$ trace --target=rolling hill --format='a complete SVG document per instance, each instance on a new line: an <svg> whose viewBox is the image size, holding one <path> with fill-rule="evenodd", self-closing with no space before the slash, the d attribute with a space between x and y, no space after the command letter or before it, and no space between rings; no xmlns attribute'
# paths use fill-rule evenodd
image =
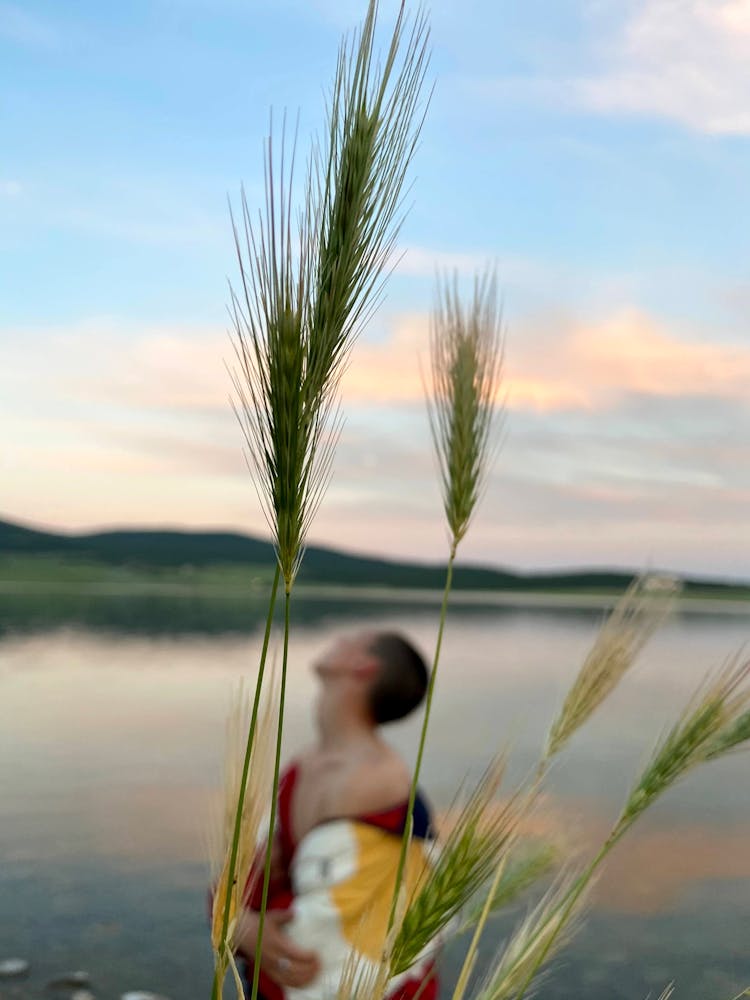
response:
<svg viewBox="0 0 750 1000"><path fill-rule="evenodd" d="M273 546L268 541L238 533L131 529L79 534L52 533L0 519L0 579L7 579L10 566L31 560L55 560L64 564L85 564L91 572L126 568L132 573L147 576L224 569L234 571L273 566ZM300 583L427 589L441 589L444 583L445 565L402 562L352 554L310 545L306 552L299 576ZM633 572L583 569L575 571L526 573L475 565L460 565L455 569L454 588L459 589L528 592L583 592L621 590L632 580ZM685 589L709 596L750 596L750 589L741 584L703 579L685 580Z"/></svg>

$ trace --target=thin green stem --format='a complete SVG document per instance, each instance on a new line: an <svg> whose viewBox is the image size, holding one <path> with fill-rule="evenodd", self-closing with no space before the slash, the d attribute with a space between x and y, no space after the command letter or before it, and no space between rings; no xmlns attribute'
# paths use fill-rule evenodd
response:
<svg viewBox="0 0 750 1000"><path fill-rule="evenodd" d="M291 589L288 583L285 594L284 617L284 634L282 666L274 775L270 817L264 869L261 905L259 914L258 933L255 952L251 1000L257 1000L259 984L261 948L269 890L274 831L277 809L284 713L290 625L290 609Z"/></svg>
<svg viewBox="0 0 750 1000"><path fill-rule="evenodd" d="M280 568L277 564L271 592L252 711L243 765L227 877L221 939L219 949L221 960L217 965L215 970L212 991L212 1000L219 1000L227 967L222 956L228 945L227 940L232 894L236 878L236 868L246 788L260 703L261 693L280 576Z"/></svg>
<svg viewBox="0 0 750 1000"><path fill-rule="evenodd" d="M452 585L453 565L456 553L457 543L453 541L447 568L445 586L440 615L438 634L431 672L426 693L425 710L415 767L410 789L406 818L406 824L403 837L389 919L388 930L392 928L395 917L399 894L403 878L407 852L411 835L411 817L413 812L425 746L437 671L441 649L449 597Z"/></svg>

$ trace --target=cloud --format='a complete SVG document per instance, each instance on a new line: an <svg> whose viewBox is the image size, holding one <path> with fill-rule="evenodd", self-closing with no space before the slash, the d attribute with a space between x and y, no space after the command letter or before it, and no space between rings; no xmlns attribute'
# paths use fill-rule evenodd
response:
<svg viewBox="0 0 750 1000"><path fill-rule="evenodd" d="M627 308L595 322L578 322L562 316L557 326L552 315L547 330L521 344L516 362L509 361L511 402L515 405L544 409L569 406L595 410L611 399L635 393L651 396L714 396L745 400L750 371L750 348L744 345L725 345L685 339L640 310Z"/></svg>
<svg viewBox="0 0 750 1000"><path fill-rule="evenodd" d="M78 408L85 406L136 411L160 411L182 416L191 411L202 416L213 410L228 410L229 381L224 364L232 358L231 344L224 331L206 326L155 324L132 324L103 316L67 326L0 330L0 339L3 343L4 365L0 378L7 392L15 391L19 398L30 393L38 396L42 409L59 401L70 409L73 400ZM30 361L32 349L39 349L34 364Z"/></svg>
<svg viewBox="0 0 750 1000"><path fill-rule="evenodd" d="M457 272L461 274L471 274L484 268L487 262L487 257L479 253L467 253L433 250L423 247L413 246L405 249L396 269L398 273L406 276L429 277L434 276L438 272Z"/></svg>
<svg viewBox="0 0 750 1000"><path fill-rule="evenodd" d="M510 410L554 414L577 412L591 414L632 398L733 399L745 404L750 376L750 345L723 344L692 338L640 310L628 307L590 321L558 310L511 322L507 336L505 386ZM233 360L232 344L224 331L207 327L131 327L104 319L65 330L7 335L5 382L9 383L28 367L28 338L38 336L46 343L35 377L95 403L177 413L226 413L231 388L225 365ZM429 317L423 313L403 313L385 318L387 332L384 340L360 339L342 381L343 405L421 405L423 397L422 370L428 362Z"/></svg>
<svg viewBox="0 0 750 1000"><path fill-rule="evenodd" d="M21 195L23 188L19 181L11 180L6 180L0 179L0 197L15 198Z"/></svg>
<svg viewBox="0 0 750 1000"><path fill-rule="evenodd" d="M750 282L737 283L721 288L719 295L719 302L729 313L733 320L740 321L743 340L746 335L746 327L747 317L750 312Z"/></svg>
<svg viewBox="0 0 750 1000"><path fill-rule="evenodd" d="M626 308L594 320L584 320L559 311L518 319L508 333L504 391L509 411L530 421L534 415L566 421L577 440L598 413L612 426L624 421L633 434L643 422L676 432L685 427L694 442L702 427L718 432L730 415L710 409L714 400L748 409L747 386L750 382L750 346L691 339L638 309ZM21 406L30 393L39 395L37 411L74 406L116 414L155 412L174 421L227 419L231 384L224 364L233 362L232 346L225 332L207 327L131 326L102 318L69 329L7 332L3 376L4 395ZM429 317L423 313L402 313L386 318L387 335L382 340L360 339L342 381L342 400L347 411L360 408L387 421L387 413L407 408L423 411L422 371L428 364ZM34 370L29 366L29 343L41 344ZM725 445L732 435L723 430Z"/></svg>
<svg viewBox="0 0 750 1000"><path fill-rule="evenodd" d="M56 224L80 232L92 234L139 245L151 246L202 247L219 245L226 235L226 226L219 217L195 212L189 213L165 210L163 206L154 211L138 202L130 212L113 212L109 209L98 210L87 207L63 206L55 210L52 217Z"/></svg>
<svg viewBox="0 0 750 1000"><path fill-rule="evenodd" d="M537 300L540 287L552 294L567 291L574 282L581 278L574 268L558 262L551 264L537 258L511 253L501 254L489 250L451 251L422 246L407 246L397 262L396 273L404 277L435 279L436 275L451 278L455 275L464 287L475 275L484 274L489 267L496 271L504 293L532 294ZM614 282L619 287L623 280L623 275L602 280L602 284L607 279L610 291Z"/></svg>
<svg viewBox="0 0 750 1000"><path fill-rule="evenodd" d="M598 114L644 116L670 119L698 132L719 135L750 135L750 0L592 0L584 5L593 42L569 55L569 62L585 68L577 72L549 73L545 66L532 73L466 81L469 90L477 96L515 105L523 102L570 109L583 109Z"/></svg>
<svg viewBox="0 0 750 1000"><path fill-rule="evenodd" d="M520 319L512 325L507 346L508 410L505 443L477 520L463 549L463 558L523 566L617 563L629 567L650 562L670 568L746 574L746 559L735 541L746 533L750 494L750 347L695 340L632 307L595 319L580 320L559 311ZM232 356L225 333L209 327L137 327L104 319L63 330L5 330L4 364L0 377L3 435L1 454L4 513L71 527L126 523L234 526L266 533L243 459L241 437L228 403L229 380L222 362ZM422 396L419 356L426 362L428 319L423 313L385 317L386 337L359 341L342 384L345 424L336 455L331 485L313 527L311 540L358 550L431 559L444 548L441 507Z"/></svg>
<svg viewBox="0 0 750 1000"><path fill-rule="evenodd" d="M551 312L542 317L524 318L510 328L507 341L506 386L510 409L544 412L580 410L589 412L606 408L612 401L636 394L646 397L719 397L746 401L750 374L750 346L690 341L639 309L625 308L595 321L580 320L567 314ZM344 398L350 401L417 402L423 395L419 358L427 359L429 320L423 313L400 316L392 325L390 338L380 343L360 343L343 383Z"/></svg>
<svg viewBox="0 0 750 1000"><path fill-rule="evenodd" d="M653 115L675 119L696 130L715 134L750 134L750 0L641 0L629 4L630 12L616 37L602 54L606 69L574 81L573 93L583 105L595 111Z"/></svg>
<svg viewBox="0 0 750 1000"><path fill-rule="evenodd" d="M281 6L296 10L300 10L309 15L310 11L314 11L321 19L343 30L352 30L360 25L363 17L363 6L356 0L284 0L282 5L275 0L274 6ZM387 0L379 5L379 16L381 24L390 25L398 14L399 0Z"/></svg>
<svg viewBox="0 0 750 1000"><path fill-rule="evenodd" d="M543 269L536 262L517 256L501 256L487 252L462 252L446 251L418 246L406 247L396 269L399 274L415 277L432 277L437 273L456 273L460 275L473 275L486 269L488 265L496 267L504 283L537 279Z"/></svg>
<svg viewBox="0 0 750 1000"><path fill-rule="evenodd" d="M10 3L0 3L0 37L25 47L45 50L57 48L60 41L60 35L57 29L47 20L36 14L32 14L20 7Z"/></svg>

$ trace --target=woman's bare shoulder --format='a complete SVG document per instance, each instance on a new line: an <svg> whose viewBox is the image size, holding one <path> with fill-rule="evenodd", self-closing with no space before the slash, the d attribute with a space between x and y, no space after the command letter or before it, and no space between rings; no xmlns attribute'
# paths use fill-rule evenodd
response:
<svg viewBox="0 0 750 1000"><path fill-rule="evenodd" d="M340 790L341 798L339 805L342 815L355 816L384 810L401 804L408 798L411 778L406 764L398 754L387 746L381 753L375 754L362 761L349 773Z"/></svg>

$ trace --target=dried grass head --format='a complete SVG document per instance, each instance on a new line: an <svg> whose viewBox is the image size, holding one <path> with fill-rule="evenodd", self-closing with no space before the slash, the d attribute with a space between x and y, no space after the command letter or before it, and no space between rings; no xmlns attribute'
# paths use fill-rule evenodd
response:
<svg viewBox="0 0 750 1000"><path fill-rule="evenodd" d="M500 953L483 985L475 996L475 1000L508 1000L512 997L521 998L541 970L573 936L579 925L586 898L584 892L576 893L576 878L568 874L560 876L540 901L518 927Z"/></svg>
<svg viewBox="0 0 750 1000"><path fill-rule="evenodd" d="M679 592L679 584L671 578L649 575L636 579L617 603L601 629L573 684L549 733L544 759L548 759L561 751L576 730L586 722L618 685L644 646L669 613Z"/></svg>

